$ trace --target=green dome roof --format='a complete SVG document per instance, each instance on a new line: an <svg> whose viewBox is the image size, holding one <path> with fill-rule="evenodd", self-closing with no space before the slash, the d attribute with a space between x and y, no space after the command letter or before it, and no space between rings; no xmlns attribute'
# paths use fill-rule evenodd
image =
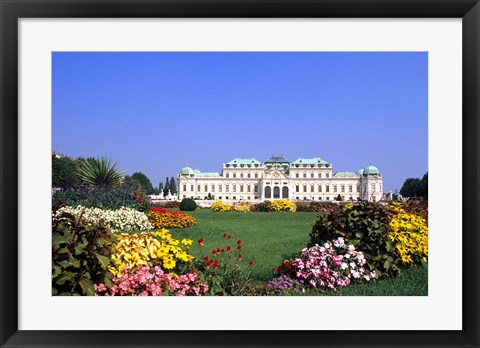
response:
<svg viewBox="0 0 480 348"><path fill-rule="evenodd" d="M361 176L363 175L364 169L365 168L363 168L359 169L356 173L356 175Z"/></svg>
<svg viewBox="0 0 480 348"><path fill-rule="evenodd" d="M188 166L187 166L183 168L182 169L180 173L182 175L193 175L194 173L193 169Z"/></svg>
<svg viewBox="0 0 480 348"><path fill-rule="evenodd" d="M376 167L372 165L368 165L363 171L363 176L378 175L380 175L380 173L377 167Z"/></svg>

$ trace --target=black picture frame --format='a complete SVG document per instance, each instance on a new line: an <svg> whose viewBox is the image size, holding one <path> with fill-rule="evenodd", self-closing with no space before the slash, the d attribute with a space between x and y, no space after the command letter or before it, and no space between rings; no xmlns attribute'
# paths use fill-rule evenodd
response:
<svg viewBox="0 0 480 348"><path fill-rule="evenodd" d="M264 347L373 347L479 347L479 207L479 92L480 6L477 0L227 0L116 0L109 1L75 0L31 0L24 1L0 0L1 40L0 151L0 245L1 249L0 268L1 275L0 288L0 347L121 347L192 347L196 346L215 347ZM18 170L18 18L65 18L158 17L221 17L225 18L246 17L267 17L302 18L311 17L430 18L434 17L462 18L463 72L462 160L463 164L462 210L463 237L463 330L457 331L184 331L180 333L176 331L19 331L18 325ZM384 316L379 312L379 321Z"/></svg>

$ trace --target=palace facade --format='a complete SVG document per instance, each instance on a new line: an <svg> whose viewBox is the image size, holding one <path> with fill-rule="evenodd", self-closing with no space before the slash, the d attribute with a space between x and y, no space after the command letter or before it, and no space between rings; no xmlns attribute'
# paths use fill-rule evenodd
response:
<svg viewBox="0 0 480 348"><path fill-rule="evenodd" d="M371 201L379 201L383 198L382 183L383 179L378 169L373 164L354 172L337 172L333 174L332 164L319 158L299 158L291 163L281 156L273 156L263 163L253 158L236 158L223 164L222 172L202 172L187 166L182 169L178 177L178 198L208 199L239 200L270 200L281 199L315 201L329 201L337 199L339 194L343 201L355 201L359 199Z"/></svg>

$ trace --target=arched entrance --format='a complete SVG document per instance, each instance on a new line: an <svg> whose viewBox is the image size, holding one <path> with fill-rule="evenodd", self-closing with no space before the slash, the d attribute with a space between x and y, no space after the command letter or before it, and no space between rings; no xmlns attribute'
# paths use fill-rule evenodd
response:
<svg viewBox="0 0 480 348"><path fill-rule="evenodd" d="M277 186L275 186L273 192L273 198L276 199L280 198L280 188Z"/></svg>
<svg viewBox="0 0 480 348"><path fill-rule="evenodd" d="M282 191L282 198L284 199L288 199L289 197L289 190L287 186L283 186Z"/></svg>
<svg viewBox="0 0 480 348"><path fill-rule="evenodd" d="M271 199L271 188L270 186L266 186L265 189L265 198L267 199Z"/></svg>

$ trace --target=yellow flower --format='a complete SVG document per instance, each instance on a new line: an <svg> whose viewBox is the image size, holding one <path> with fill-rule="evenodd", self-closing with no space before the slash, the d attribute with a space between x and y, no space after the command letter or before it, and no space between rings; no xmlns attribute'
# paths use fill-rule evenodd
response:
<svg viewBox="0 0 480 348"><path fill-rule="evenodd" d="M181 243L186 246L192 245L193 241L189 239L182 239Z"/></svg>

